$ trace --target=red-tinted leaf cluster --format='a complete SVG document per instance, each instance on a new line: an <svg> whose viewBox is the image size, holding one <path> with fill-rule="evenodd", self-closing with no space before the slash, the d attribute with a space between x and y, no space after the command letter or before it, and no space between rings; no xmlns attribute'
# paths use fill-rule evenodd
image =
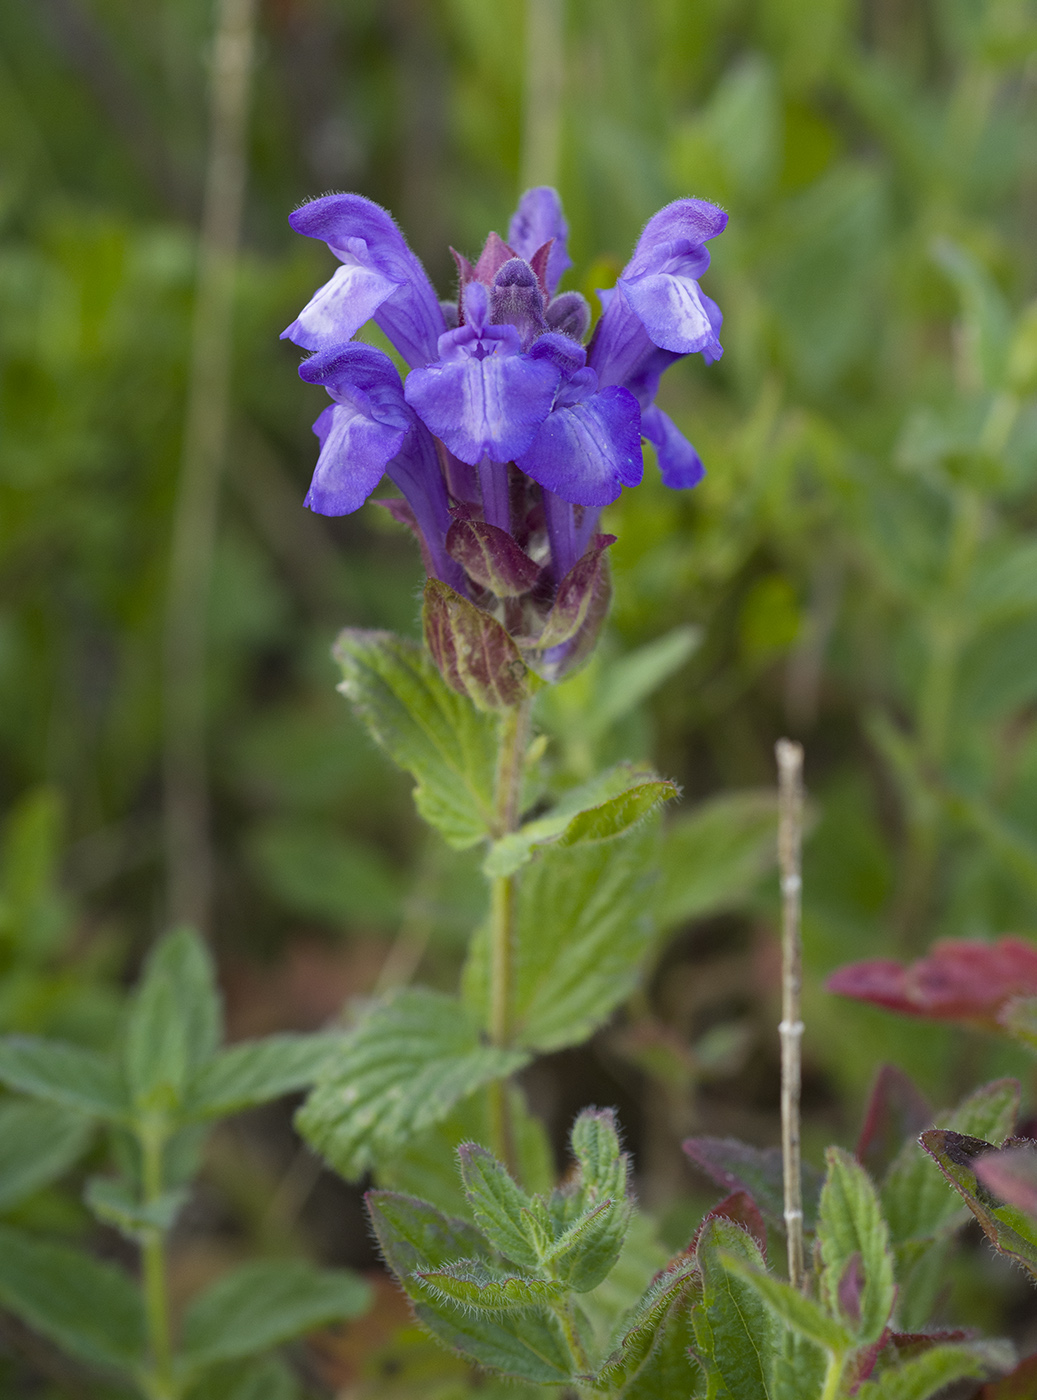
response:
<svg viewBox="0 0 1037 1400"><path fill-rule="evenodd" d="M864 961L841 968L828 979L828 990L910 1015L932 1019L955 1021L990 1029L998 1028L998 1014L1009 1000L1021 996L1037 996L1037 947L1019 938L1008 936L991 943L968 940L945 940L936 943L926 957L908 965L886 959Z"/></svg>

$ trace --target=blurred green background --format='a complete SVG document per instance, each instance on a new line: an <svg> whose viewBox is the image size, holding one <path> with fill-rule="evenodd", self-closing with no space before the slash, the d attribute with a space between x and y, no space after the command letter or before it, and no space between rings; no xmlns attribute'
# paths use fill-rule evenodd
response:
<svg viewBox="0 0 1037 1400"><path fill-rule="evenodd" d="M258 17L243 240L235 294L231 415L207 617L206 730L216 872L213 929L237 1033L320 1023L346 998L413 973L449 985L480 897L469 867L426 842L411 811L407 786L367 745L336 692L328 646L342 624L416 630L421 565L409 540L374 506L340 521L303 511L322 396L296 379L297 352L276 337L333 267L326 249L289 232L289 210L326 189L355 189L391 208L445 297L454 289L448 245L476 253L489 227L504 231L524 178L557 180L571 224L572 287L610 286L649 214L688 193L721 202L731 215L703 284L726 313L721 363L683 362L666 376L660 402L700 448L709 476L692 494L666 493L649 461L645 484L613 507L615 601L606 653L616 656L691 623L699 646L624 731L621 742L685 784L686 801L772 783L775 738L802 738L815 817L806 866L807 1102L811 1139L849 1138L878 1060L899 1060L941 1102L1016 1061L992 1043L837 1002L820 989L826 972L857 957L919 954L936 937L1037 931L1037 7L1025 0L265 0ZM172 512L178 489L207 136L207 84L215 19L211 0L7 0L0 13L0 793L6 824L0 911L0 1026L104 1041L119 1016L119 987L166 918L161 664ZM588 1098L626 1105L650 1200L689 1190L675 1142L688 1126L773 1142L777 1097L772 896L751 881L730 912L687 922L634 1015L686 1043L721 1046L681 1088L609 1038L537 1080L544 1111L561 1121Z"/></svg>

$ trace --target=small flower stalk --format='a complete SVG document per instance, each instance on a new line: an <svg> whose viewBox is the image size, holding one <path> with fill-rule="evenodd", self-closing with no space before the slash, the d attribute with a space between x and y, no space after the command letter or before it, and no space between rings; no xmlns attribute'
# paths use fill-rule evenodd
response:
<svg viewBox="0 0 1037 1400"><path fill-rule="evenodd" d="M446 681L485 710L511 708L540 680L556 681L583 662L594 646L610 602L607 550L615 538L598 530L601 510L643 477L642 441L653 444L666 486L693 487L704 473L696 450L654 401L663 370L684 355L701 352L708 363L720 357L721 312L697 283L710 262L705 244L725 227L726 214L705 200L680 199L651 218L615 288L598 293L604 310L587 345L592 309L580 292L557 290L568 267L567 226L556 191L543 187L526 191L510 224L507 241L492 232L475 263L455 252L459 281L457 300L442 303L390 214L360 195L328 195L301 208L290 219L297 232L325 241L342 264L283 334L312 354L299 369L305 381L323 386L332 401L314 423L321 449L306 504L319 514L340 515L357 510L386 475L402 494L381 503L417 537L428 576L423 616L427 644ZM404 380L384 352L351 339L372 318L410 368Z"/></svg>

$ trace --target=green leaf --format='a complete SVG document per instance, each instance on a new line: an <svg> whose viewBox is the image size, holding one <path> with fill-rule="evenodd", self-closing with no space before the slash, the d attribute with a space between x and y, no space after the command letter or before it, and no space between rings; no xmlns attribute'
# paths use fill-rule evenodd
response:
<svg viewBox="0 0 1037 1400"><path fill-rule="evenodd" d="M597 737L632 711L683 665L697 649L702 639L701 628L683 624L608 664L603 683L597 688L587 719L588 726Z"/></svg>
<svg viewBox="0 0 1037 1400"><path fill-rule="evenodd" d="M1011 1347L1003 1343L986 1342L964 1345L942 1345L933 1347L885 1372L876 1380L866 1381L857 1392L858 1400L927 1400L956 1381L967 1379L984 1379L1011 1366L1014 1359Z"/></svg>
<svg viewBox="0 0 1037 1400"><path fill-rule="evenodd" d="M776 1317L810 1341L830 1352L839 1353L848 1351L854 1342L850 1333L836 1321L828 1316L816 1302L806 1297L790 1284L763 1272L747 1263L744 1257L733 1254L728 1246L720 1257L724 1268L749 1284Z"/></svg>
<svg viewBox="0 0 1037 1400"><path fill-rule="evenodd" d="M367 1193L365 1200L377 1240L388 1265L403 1282L411 1273L424 1269L440 1269L460 1258L492 1261L492 1252L481 1232L465 1221L448 1216L426 1202L394 1192L374 1190Z"/></svg>
<svg viewBox="0 0 1037 1400"><path fill-rule="evenodd" d="M445 682L423 648L390 633L347 629L339 635L333 652L343 671L342 689L373 736L395 762L417 780L414 796L419 813L454 847L462 849L480 842L492 829L497 736L497 718L477 710L468 699L454 692Z"/></svg>
<svg viewBox="0 0 1037 1400"><path fill-rule="evenodd" d="M513 1180L505 1168L486 1148L466 1142L458 1148L457 1153L464 1190L475 1220L492 1245L507 1258L528 1268L536 1269L541 1264L541 1257L530 1229L530 1198Z"/></svg>
<svg viewBox="0 0 1037 1400"><path fill-rule="evenodd" d="M222 1033L222 1014L216 989L214 964L203 940L195 931L184 927L162 937L149 956L142 979L131 1004L123 1058L126 1080L138 1107L171 1108L181 1100L190 1074L213 1057Z"/></svg>
<svg viewBox="0 0 1037 1400"><path fill-rule="evenodd" d="M372 1191L367 1194L367 1205L378 1242L389 1265L416 1306L416 1317L447 1346L481 1364L520 1378L554 1384L571 1376L571 1364L568 1349L556 1317L536 1307L521 1314L473 1314L471 1309L443 1297L428 1286L420 1276L423 1271L440 1271L462 1259L493 1265L493 1253L482 1233L467 1222L447 1216L425 1202L386 1191Z"/></svg>
<svg viewBox="0 0 1037 1400"><path fill-rule="evenodd" d="M279 1357L266 1357L243 1365L239 1362L227 1363L208 1369L188 1388L186 1400L300 1400L301 1391L296 1376Z"/></svg>
<svg viewBox="0 0 1037 1400"><path fill-rule="evenodd" d="M601 1202L571 1224L544 1254L544 1263L553 1276L565 1282L575 1293L589 1292L603 1281L614 1266L622 1249L632 1208L625 1200L610 1199Z"/></svg>
<svg viewBox="0 0 1037 1400"><path fill-rule="evenodd" d="M455 999L423 988L399 992L391 1001L376 1004L345 1041L343 1048L321 1077L296 1119L302 1135L344 1176L354 1178L396 1150L414 1134L442 1119L457 1102L488 1081L508 1076L529 1061L524 1051L507 1051L482 1044L477 1018Z"/></svg>
<svg viewBox="0 0 1037 1400"><path fill-rule="evenodd" d="M876 1191L863 1167L844 1150L832 1146L826 1153L828 1172L821 1195L817 1238L822 1262L821 1291L829 1313L842 1318L863 1345L878 1340L887 1325L896 1295L888 1228L882 1216ZM863 1274L863 1287L850 1285L848 1303L839 1295L848 1270L855 1272L857 1259Z"/></svg>
<svg viewBox="0 0 1037 1400"><path fill-rule="evenodd" d="M622 1152L614 1110L588 1108L581 1111L574 1123L570 1138L571 1149L580 1167L580 1184L586 1201L595 1202L605 1197L620 1198L625 1197L630 1159Z"/></svg>
<svg viewBox="0 0 1037 1400"><path fill-rule="evenodd" d="M670 927L723 910L744 905L776 859L776 799L772 793L755 791L712 798L665 824L660 852L662 875L657 901L658 918L662 927Z"/></svg>
<svg viewBox="0 0 1037 1400"><path fill-rule="evenodd" d="M695 1378L695 1367L686 1354L695 1339L691 1321L691 1307L699 1292L697 1263L684 1256L676 1260L652 1283L625 1323L617 1344L598 1374L598 1386L617 1392L627 1400L689 1394L688 1387Z"/></svg>
<svg viewBox="0 0 1037 1400"><path fill-rule="evenodd" d="M331 1323L361 1315L371 1303L371 1289L362 1279L350 1271L319 1269L302 1260L264 1260L243 1265L221 1278L191 1303L185 1314L182 1332L182 1364L188 1370L249 1356Z"/></svg>
<svg viewBox="0 0 1037 1400"><path fill-rule="evenodd" d="M550 812L493 843L483 864L484 873L489 877L511 875L527 862L538 847L556 842L564 847L591 840L606 840L618 835L639 822L663 802L677 796L679 791L674 783L656 777L644 766L623 763L566 792Z"/></svg>
<svg viewBox="0 0 1037 1400"><path fill-rule="evenodd" d="M86 1203L100 1220L115 1227L128 1238L138 1242L155 1231L164 1232L171 1228L188 1197L186 1189L166 1191L154 1201L143 1203L137 1199L126 1182L119 1178L93 1177L87 1184L84 1196Z"/></svg>
<svg viewBox="0 0 1037 1400"><path fill-rule="evenodd" d="M828 1366L828 1356L824 1350L792 1328L783 1327L772 1361L771 1390L772 1400L798 1400L821 1395Z"/></svg>
<svg viewBox="0 0 1037 1400"><path fill-rule="evenodd" d="M1002 1009L998 1017L999 1024L1017 1041L1032 1050L1037 1050L1037 997L1018 997L1010 1000Z"/></svg>
<svg viewBox="0 0 1037 1400"><path fill-rule="evenodd" d="M27 1036L9 1036L0 1041L0 1080L13 1090L97 1117L122 1122L130 1112L130 1104L113 1063L87 1048L59 1041Z"/></svg>
<svg viewBox="0 0 1037 1400"><path fill-rule="evenodd" d="M922 1145L946 1178L956 1189L988 1237L998 1250L1022 1265L1032 1276L1037 1277L1037 1222L1014 1205L1003 1203L979 1181L973 1166L974 1159L991 1152L993 1146L984 1140L946 1130L934 1129L921 1134Z"/></svg>
<svg viewBox="0 0 1037 1400"><path fill-rule="evenodd" d="M573 1378L573 1364L560 1323L554 1314L539 1308L517 1313L477 1314L459 1305L429 1297L415 1305L415 1317L449 1350L462 1354L479 1365L508 1376L541 1384L560 1384Z"/></svg>
<svg viewBox="0 0 1037 1400"><path fill-rule="evenodd" d="M94 1134L94 1121L79 1112L46 1102L6 1102L0 1105L0 1210L6 1210L61 1176L86 1150Z"/></svg>
<svg viewBox="0 0 1037 1400"><path fill-rule="evenodd" d="M720 1218L707 1219L698 1241L697 1255L702 1277L702 1302L693 1312L698 1354L711 1378L711 1394L720 1393L734 1400L767 1400L769 1393L768 1378L776 1328L757 1285L759 1279L776 1282L760 1272L764 1261L758 1248L746 1232L733 1223Z"/></svg>
<svg viewBox="0 0 1037 1400"><path fill-rule="evenodd" d="M254 1041L243 1041L221 1052L204 1067L189 1087L185 1111L191 1115L207 1119L222 1117L309 1086L343 1053L348 1038L342 1033L327 1032L310 1034L282 1033Z"/></svg>
<svg viewBox="0 0 1037 1400"><path fill-rule="evenodd" d="M491 1268L479 1260L461 1259L436 1270L417 1270L416 1274L438 1298L479 1310L492 1312L531 1308L563 1299L568 1291L565 1284L552 1279L505 1272L501 1269Z"/></svg>
<svg viewBox="0 0 1037 1400"><path fill-rule="evenodd" d="M953 1194L948 1192L940 1171L911 1138L893 1161L880 1189L882 1207L893 1241L898 1245L909 1240L929 1239L958 1223L960 1206ZM983 1086L965 1099L951 1113L940 1116L937 1126L999 1145L1013 1130L1018 1112L1020 1092L1018 1082L1012 1079L1002 1079Z"/></svg>
<svg viewBox="0 0 1037 1400"><path fill-rule="evenodd" d="M549 846L540 851L523 871L516 902L513 1021L516 1044L546 1053L585 1040L635 987L643 959L653 945L651 887L657 832L656 823L649 819L612 840L569 847ZM484 1011L488 995L487 933L485 927L473 942L464 982L466 1002Z"/></svg>
<svg viewBox="0 0 1037 1400"><path fill-rule="evenodd" d="M144 1361L146 1341L145 1319L138 1290L122 1270L64 1246L43 1242L10 1227L0 1226L0 1302L28 1325L87 1362L134 1372Z"/></svg>

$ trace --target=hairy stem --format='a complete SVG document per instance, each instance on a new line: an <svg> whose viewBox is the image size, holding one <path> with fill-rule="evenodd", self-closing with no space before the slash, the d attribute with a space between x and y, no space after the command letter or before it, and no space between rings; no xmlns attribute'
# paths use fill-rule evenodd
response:
<svg viewBox="0 0 1037 1400"><path fill-rule="evenodd" d="M164 1231L152 1227L142 1241L142 1256L146 1317L153 1366L147 1387L152 1400L176 1400L178 1390L174 1378ZM163 1183L162 1162L164 1135L161 1129L150 1125L141 1130L139 1137L142 1153L142 1179L144 1202L152 1205L162 1195Z"/></svg>
<svg viewBox="0 0 1037 1400"><path fill-rule="evenodd" d="M789 1278L794 1287L803 1288L805 1281L800 1146L801 1042L804 1028L800 1013L801 975L801 949L800 926L802 818L803 800L802 774L803 752L801 745L782 739L776 746L779 780L779 854L782 900L782 1018L779 1028L781 1040L781 1104L784 1198Z"/></svg>
<svg viewBox="0 0 1037 1400"><path fill-rule="evenodd" d="M588 1374L593 1369L576 1325L572 1304L557 1304L554 1310L562 1328L573 1362L581 1373Z"/></svg>
<svg viewBox="0 0 1037 1400"><path fill-rule="evenodd" d="M496 876L490 881L490 968L489 1033L493 1045L503 1048L510 1043L513 993L513 965L516 882L514 876ZM494 834L498 838L516 829L519 822L525 753L529 737L530 704L528 700L502 715L496 780ZM490 1088L491 1127L496 1154L513 1170L516 1165L507 1081L496 1081Z"/></svg>

